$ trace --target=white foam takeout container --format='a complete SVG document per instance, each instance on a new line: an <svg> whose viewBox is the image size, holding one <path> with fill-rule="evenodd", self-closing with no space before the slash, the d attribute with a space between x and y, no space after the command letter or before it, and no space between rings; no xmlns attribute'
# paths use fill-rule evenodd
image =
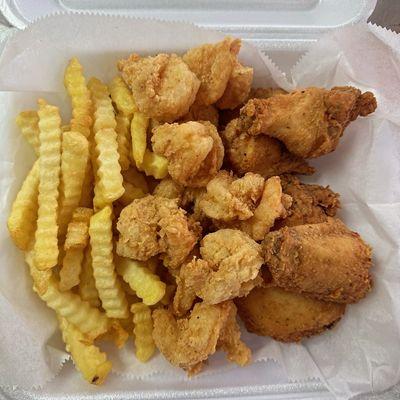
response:
<svg viewBox="0 0 400 400"><path fill-rule="evenodd" d="M183 0L129 0L115 0L111 2L104 0L44 0L39 2L26 0L3 0L0 4L0 10L12 28L0 28L0 52L9 32L13 29L22 29L38 18L49 13L70 11L99 12L114 13L146 18L155 18L163 20L192 22L198 25L221 31L247 40L266 52L283 70L289 70L310 45L323 34L336 28L360 22L365 22L375 7L376 0L202 0L194 2ZM155 377L133 382L114 375L110 376L106 385L101 388L92 387L83 382L70 361L57 377L40 391L9 388L0 388L0 398L11 399L85 399L193 398L228 398L239 397L244 398L287 399L334 399L320 381L296 382L289 382L283 369L278 364L270 362L267 376L260 371L260 365L256 364L242 370L236 369L234 373L227 371L216 376L208 375L188 381L177 381L172 377L164 377L160 384Z"/></svg>

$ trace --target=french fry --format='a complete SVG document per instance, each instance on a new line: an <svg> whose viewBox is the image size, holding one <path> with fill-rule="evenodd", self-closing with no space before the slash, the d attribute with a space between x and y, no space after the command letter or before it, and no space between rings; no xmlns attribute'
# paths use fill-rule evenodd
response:
<svg viewBox="0 0 400 400"><path fill-rule="evenodd" d="M88 232L90 219L93 214L93 210L89 208L82 207L78 207L73 211L72 219L68 226L66 238L64 245L64 249L68 250L72 248L79 249L83 249L87 246L89 238L89 234Z"/></svg>
<svg viewBox="0 0 400 400"><path fill-rule="evenodd" d="M79 132L64 132L62 139L61 172L60 209L58 221L59 225L59 236L63 238L66 233L68 224L71 220L72 214L75 209L79 204L81 198L83 185L85 178L86 167L88 162L89 152L89 144L87 139Z"/></svg>
<svg viewBox="0 0 400 400"><path fill-rule="evenodd" d="M84 379L90 383L98 385L102 384L110 371L112 366L111 362L107 360L107 356L97 347L78 329L65 318L58 316L60 329L62 333L63 340L66 346L66 350L71 354L74 363L78 371L80 371Z"/></svg>
<svg viewBox="0 0 400 400"><path fill-rule="evenodd" d="M48 288L49 281L52 275L52 270L48 269L42 271L37 269L34 262L34 256L33 245L30 245L30 250L25 252L25 261L29 267L30 273L33 280L33 288L36 293L40 296L46 292Z"/></svg>
<svg viewBox="0 0 400 400"><path fill-rule="evenodd" d="M126 298L115 271L113 256L112 210L109 205L91 217L89 230L93 271L96 286L104 309L108 317L113 318L127 318L129 314L128 305Z"/></svg>
<svg viewBox="0 0 400 400"><path fill-rule="evenodd" d="M147 145L147 130L149 123L149 118L143 114L139 112L135 112L132 119L131 124L131 131L132 153L133 159L137 167L140 168L143 162L144 157Z"/></svg>
<svg viewBox="0 0 400 400"><path fill-rule="evenodd" d="M58 200L58 192L61 156L60 152L61 146L61 132L60 128L61 120L58 108L47 104L44 100L39 100L39 120L40 156L39 161L40 165L39 178L38 212L37 227L35 235L35 264L38 269L42 270L52 268L57 264L58 256L58 227L57 222Z"/></svg>
<svg viewBox="0 0 400 400"><path fill-rule="evenodd" d="M130 90L121 77L121 76L114 77L109 86L111 96L112 100L115 104L119 112L126 116L132 115L137 110L132 94Z"/></svg>
<svg viewBox="0 0 400 400"><path fill-rule="evenodd" d="M125 190L123 195L119 198L119 202L124 206L126 206L130 204L133 200L144 197L146 195L141 188L136 187L130 183L128 182L123 182L123 186Z"/></svg>
<svg viewBox="0 0 400 400"><path fill-rule="evenodd" d="M39 160L37 160L25 179L20 190L17 195L13 203L10 215L7 223L10 235L16 245L22 250L27 250L35 232L38 209L38 196L39 174Z"/></svg>
<svg viewBox="0 0 400 400"><path fill-rule="evenodd" d="M160 281L159 277L148 269L145 263L138 261L125 258L118 258L117 271L135 292L138 297L142 299L144 304L149 305L154 305L162 299L165 293L166 284Z"/></svg>
<svg viewBox="0 0 400 400"><path fill-rule="evenodd" d="M121 320L111 319L110 321L109 330L103 335L98 339L105 340L112 340L118 348L122 348L129 336L128 332L126 331L120 322Z"/></svg>
<svg viewBox="0 0 400 400"><path fill-rule="evenodd" d="M85 77L83 75L83 69L77 58L72 58L69 63L65 71L64 82L65 87L71 98L72 106L72 111L71 130L74 131L79 132L87 138L89 138L91 132L92 120L91 111L92 113L92 103L90 93L86 85Z"/></svg>
<svg viewBox="0 0 400 400"><path fill-rule="evenodd" d="M96 308L91 307L89 303L81 299L80 296L69 291L61 292L58 288L54 279L50 279L48 283L48 289L42 294L40 294L41 299L46 302L47 306L54 310L61 316L67 319L67 321L76 326L80 331L88 336L89 340L93 340L106 332L109 328L110 321L105 314L101 312Z"/></svg>
<svg viewBox="0 0 400 400"><path fill-rule="evenodd" d="M93 274L92 262L91 253L91 248L89 244L85 250L84 260L82 264L82 268L80 277L79 288L79 293L83 301L87 301L92 307L99 307L101 304L96 286L95 285L95 280Z"/></svg>
<svg viewBox="0 0 400 400"><path fill-rule="evenodd" d="M122 171L126 170L130 167L131 161L131 145L130 124L131 122L130 117L125 115L119 112L116 116L116 128L118 148L120 166Z"/></svg>
<svg viewBox="0 0 400 400"><path fill-rule="evenodd" d="M63 132L67 132L71 131L71 124L65 124L61 126L61 131Z"/></svg>
<svg viewBox="0 0 400 400"><path fill-rule="evenodd" d="M79 204L80 206L90 208L93 206L94 186L94 180L93 167L90 159L89 159L86 165L85 175L82 187L81 196Z"/></svg>
<svg viewBox="0 0 400 400"><path fill-rule="evenodd" d="M134 186L141 189L145 194L149 193L149 188L145 176L134 167L132 167L122 173L123 175L124 181L131 183Z"/></svg>
<svg viewBox="0 0 400 400"><path fill-rule="evenodd" d="M30 145L31 145L35 152L38 157L39 155L39 148L40 144L39 135L39 129L38 125L39 119L37 112L32 110L24 111L19 114L16 119L16 122L20 129L22 134Z"/></svg>
<svg viewBox="0 0 400 400"><path fill-rule="evenodd" d="M81 248L71 248L65 252L62 263L62 267L59 273L60 278L59 289L62 291L66 291L71 289L79 284L79 277L81 272L84 255L84 250Z"/></svg>
<svg viewBox="0 0 400 400"><path fill-rule="evenodd" d="M161 179L165 178L168 174L168 162L166 158L154 153L147 149L146 149L141 167L147 176L152 176L157 179Z"/></svg>
<svg viewBox="0 0 400 400"><path fill-rule="evenodd" d="M143 303L136 303L131 306L131 311L133 314L134 330L135 340L134 338L135 346L135 354L139 361L143 362L147 362L151 358L155 351L156 347L152 336L153 328L153 323L151 314L151 310L149 306Z"/></svg>

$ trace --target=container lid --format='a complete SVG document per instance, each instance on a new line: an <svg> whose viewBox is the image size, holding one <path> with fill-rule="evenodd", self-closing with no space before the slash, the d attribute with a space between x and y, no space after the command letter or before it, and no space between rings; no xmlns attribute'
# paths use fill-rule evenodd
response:
<svg viewBox="0 0 400 400"><path fill-rule="evenodd" d="M315 41L324 33L335 28L366 21L376 5L376 0L222 0L199 0L195 1L179 0L101 0L43 0L39 2L28 0L3 0L0 4L0 10L11 25L21 29L39 17L53 12L68 11L104 12L131 15L141 18L155 18L171 21L189 21L201 26L218 30L228 34L241 37L256 44L261 50L305 50L311 42Z"/></svg>

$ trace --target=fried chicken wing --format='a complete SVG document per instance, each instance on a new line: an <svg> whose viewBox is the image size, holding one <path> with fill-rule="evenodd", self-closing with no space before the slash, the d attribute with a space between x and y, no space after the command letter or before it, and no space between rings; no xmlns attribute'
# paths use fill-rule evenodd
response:
<svg viewBox="0 0 400 400"><path fill-rule="evenodd" d="M195 102L203 105L209 105L214 103L223 96L227 86L237 59L237 55L240 49L241 44L240 40L227 37L223 41L213 44L206 44L191 49L183 56L183 60L196 75L201 82Z"/></svg>
<svg viewBox="0 0 400 400"><path fill-rule="evenodd" d="M159 121L172 122L178 119L187 113L194 101L200 85L200 82L195 75L181 58L174 54L159 54L154 57L141 57L136 54L131 54L127 59L118 61L118 67L125 82L131 88L137 107L142 113Z"/></svg>
<svg viewBox="0 0 400 400"><path fill-rule="evenodd" d="M196 258L182 266L177 284L176 300L174 297L174 310L179 316L191 307L190 300L194 301L196 296L201 298L205 304L217 304L223 301L246 295L252 288L261 283L259 271L263 262L261 254L261 247L247 235L241 231L229 229L222 229L216 232L206 235L201 242L200 252L201 259Z"/></svg>
<svg viewBox="0 0 400 400"><path fill-rule="evenodd" d="M274 284L287 290L303 294L317 299L342 303L354 303L365 297L371 288L372 280L369 271L371 264L371 249L361 238L357 233L350 231L339 219L329 218L327 222L291 227L286 227L268 234L263 242L265 260L273 279Z"/></svg>
<svg viewBox="0 0 400 400"><path fill-rule="evenodd" d="M222 165L224 153L224 148L220 137L214 125L208 122L192 122L194 121L180 124L164 124L154 129L152 138L153 150L157 153L162 155L168 159L168 170L172 178L181 185L191 187L201 187L206 185L217 173Z"/></svg>
<svg viewBox="0 0 400 400"><path fill-rule="evenodd" d="M299 179L292 175L284 175L280 177L282 186L284 192L292 197L292 204L288 211L288 216L277 221L274 228L278 229L284 226L292 226L317 223L326 222L329 216L334 217L340 205L339 194L335 193L328 187L301 183Z"/></svg>
<svg viewBox="0 0 400 400"><path fill-rule="evenodd" d="M227 159L230 165L235 172L241 175L247 172L253 172L261 175L266 178L277 175L288 173L312 174L315 170L307 164L305 160L290 153L280 141L265 135L252 136L241 130L240 119L233 119L227 126L222 135L224 142Z"/></svg>
<svg viewBox="0 0 400 400"><path fill-rule="evenodd" d="M235 300L240 318L243 320L248 331L263 336L269 336L277 340L284 342L296 342L308 337L321 333L327 329L332 328L340 319L344 313L346 305L337 303L323 301L306 297L299 294L286 291L280 288L268 286L269 287L256 287L245 297L239 298Z"/></svg>
<svg viewBox="0 0 400 400"><path fill-rule="evenodd" d="M177 319L169 309L157 309L153 311L153 321L154 325L153 336L156 345L160 351L170 363L187 371L190 376L202 370L202 363L220 347L227 352L227 358L241 365L245 365L250 361L251 353L247 347L240 339L240 331L236 321L236 306L230 301L215 305L207 305L201 302L195 305L189 317Z"/></svg>
<svg viewBox="0 0 400 400"><path fill-rule="evenodd" d="M148 195L148 196L135 200L128 206L122 210L117 223L117 229L119 232L119 239L117 243L117 254L121 256L145 261L158 254L163 258L164 265L172 269L179 268L194 247L200 235L200 226L187 217L185 211L177 206L176 201L157 196Z"/></svg>
<svg viewBox="0 0 400 400"><path fill-rule="evenodd" d="M244 103L244 102L249 95L252 83L253 77L253 68L244 66L237 61L236 61L234 66L226 88L221 98L216 102L216 106L220 109L234 109Z"/></svg>
<svg viewBox="0 0 400 400"><path fill-rule="evenodd" d="M251 135L263 134L281 141L292 154L304 158L315 158L335 150L346 126L360 115L366 115L376 109L376 101L372 93L368 92L362 94L360 90L350 87L335 87L330 90L312 87L306 89L292 92L286 95L277 95L267 99L252 99L240 110L240 123L242 130L246 130Z"/></svg>
<svg viewBox="0 0 400 400"><path fill-rule="evenodd" d="M218 129L219 117L218 110L212 105L207 106L196 103L194 103L190 108L188 113L183 116L180 122L197 121L207 121L213 124Z"/></svg>

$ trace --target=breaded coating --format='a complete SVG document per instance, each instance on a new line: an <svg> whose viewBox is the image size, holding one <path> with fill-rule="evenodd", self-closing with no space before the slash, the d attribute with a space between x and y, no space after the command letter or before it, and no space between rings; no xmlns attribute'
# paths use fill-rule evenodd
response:
<svg viewBox="0 0 400 400"><path fill-rule="evenodd" d="M329 218L327 222L290 227L286 227L268 234L263 242L264 254L266 264L269 268L274 284L287 290L303 294L317 299L342 303L354 303L366 296L372 285L372 279L369 272L371 264L371 249L361 238L358 233L350 231L339 219Z"/></svg>
<svg viewBox="0 0 400 400"><path fill-rule="evenodd" d="M191 187L199 187L206 186L209 181L217 174L222 165L224 154L224 148L220 137L214 125L208 122L195 122L193 121L180 124L163 124L153 130L152 142L154 151L168 159L168 171L172 178L178 183L184 186Z"/></svg>
<svg viewBox="0 0 400 400"><path fill-rule="evenodd" d="M329 216L331 217L335 216L337 211L340 206L339 194L335 193L328 187L301 183L299 179L292 175L284 175L280 177L282 186L284 192L292 197L292 204L288 211L288 216L277 221L275 228L278 229L284 226L292 226L317 223L326 222Z"/></svg>
<svg viewBox="0 0 400 400"><path fill-rule="evenodd" d="M289 93L280 88L274 88L268 87L266 88L260 87L256 88L251 89L247 100L252 99L266 99L272 97L276 95L286 94Z"/></svg>
<svg viewBox="0 0 400 400"><path fill-rule="evenodd" d="M223 301L247 295L253 287L261 283L259 271L263 262L260 245L243 232L231 229L222 229L204 236L200 249L201 259L195 259L182 266L177 284L176 301L174 298L174 309L177 314L182 314L190 308L190 299L194 299L193 294L202 299L205 304L217 304Z"/></svg>
<svg viewBox="0 0 400 400"><path fill-rule="evenodd" d="M186 212L178 206L175 200L168 199L163 197L149 195L135 200L121 211L117 224L117 229L120 235L117 244L117 253L118 255L144 261L149 259L154 256L160 254L165 266L172 269L179 268L194 247L199 238L201 229L199 224L195 223L186 216Z"/></svg>
<svg viewBox="0 0 400 400"><path fill-rule="evenodd" d="M242 178L236 178L227 171L221 171L207 184L206 193L199 199L199 206L206 215L211 218L223 221L244 220L253 216L257 204L262 194L264 187L264 178L258 174L250 173L245 174Z"/></svg>
<svg viewBox="0 0 400 400"><path fill-rule="evenodd" d="M362 94L360 90L352 87L335 87L330 90L311 87L306 89L292 92L286 95L277 95L267 99L252 99L240 110L240 121L241 129L252 135L264 134L270 137L280 140L292 154L304 158L313 158L321 156L335 150L346 126L360 115L366 115L374 111L376 107L376 101L372 93L368 92Z"/></svg>
<svg viewBox="0 0 400 400"><path fill-rule="evenodd" d="M236 61L231 75L224 93L221 98L217 101L216 106L220 109L234 109L239 106L243 104L248 97L250 92L251 87L253 78L253 68L243 66L237 61Z"/></svg>
<svg viewBox="0 0 400 400"><path fill-rule="evenodd" d="M170 199L178 199L178 204L179 206L185 189L185 188L169 177L168 177L161 180L154 189L153 195L158 196L164 197Z"/></svg>
<svg viewBox="0 0 400 400"><path fill-rule="evenodd" d="M182 59L175 54L159 54L153 57L141 57L136 54L131 54L127 59L118 61L118 67L125 82L131 88L135 102L139 110L146 115L159 121L172 122L180 118L188 112L195 99L200 83L196 76L183 61Z"/></svg>
<svg viewBox="0 0 400 400"><path fill-rule="evenodd" d="M266 178L277 175L288 173L312 174L315 170L308 165L306 161L290 153L281 142L273 138L264 135L252 136L241 130L239 119L233 119L226 127L222 134L224 142L227 159L232 169L237 173L241 175L247 172L253 172L261 175Z"/></svg>
<svg viewBox="0 0 400 400"><path fill-rule="evenodd" d="M253 289L248 296L240 298L235 300L240 318L243 320L248 331L263 336L269 336L277 340L284 342L297 342L303 339L320 333L333 327L340 319L344 313L346 305L344 304L323 301L306 297L299 294L286 291L280 288L268 286L270 287L258 287Z"/></svg>
<svg viewBox="0 0 400 400"><path fill-rule="evenodd" d="M250 350L240 339L240 331L236 321L236 308L233 302L226 302L216 305L207 305L201 302L195 305L189 317L176 319L169 309L157 309L153 311L153 338L157 347L170 363L187 371L189 375L197 374L202 368L203 362L220 347L227 352L227 358L241 365L247 364L250 360L251 354Z"/></svg>
<svg viewBox="0 0 400 400"><path fill-rule="evenodd" d="M183 56L183 60L196 75L201 82L196 99L196 103L204 105L209 105L214 103L221 98L224 93L236 62L238 53L241 45L241 40L228 37L222 41L214 44L205 44L191 49Z"/></svg>
<svg viewBox="0 0 400 400"><path fill-rule="evenodd" d="M218 129L219 115L218 110L212 105L205 106L200 104L194 103L190 108L188 113L183 116L180 122L197 121L207 121L213 124Z"/></svg>

